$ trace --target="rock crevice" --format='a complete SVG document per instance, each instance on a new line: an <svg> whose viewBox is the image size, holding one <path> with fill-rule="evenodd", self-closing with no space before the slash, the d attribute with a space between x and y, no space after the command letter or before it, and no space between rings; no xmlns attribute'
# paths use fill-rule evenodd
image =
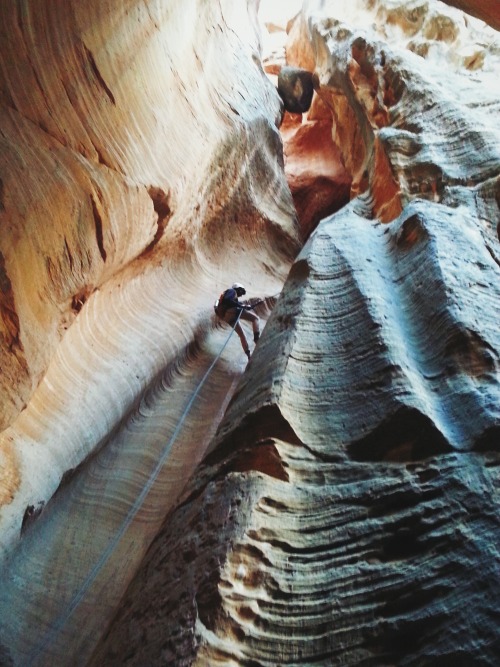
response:
<svg viewBox="0 0 500 667"><path fill-rule="evenodd" d="M297 665L496 665L499 656L498 515L500 410L499 265L498 34L480 21L435 1L307 0L281 36L287 39L277 59L262 57L255 4L240 0L168 2L58 0L49 7L19 0L14 11L0 0L0 226L0 560L0 662L15 665ZM243 282L264 330L248 364L239 341L213 313L213 300L234 281ZM312 98L285 111L273 79L286 67L307 72L291 98ZM487 17L491 5L469 1L470 12Z"/></svg>

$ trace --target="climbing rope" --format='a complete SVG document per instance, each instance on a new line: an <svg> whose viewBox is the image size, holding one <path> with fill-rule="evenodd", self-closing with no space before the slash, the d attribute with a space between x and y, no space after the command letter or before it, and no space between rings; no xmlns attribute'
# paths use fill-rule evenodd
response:
<svg viewBox="0 0 500 667"><path fill-rule="evenodd" d="M90 587L103 567L106 563L137 514L158 476L163 466L191 408L205 382L224 351L241 317L242 309L238 316L229 333L228 337L195 389L181 416L173 433L163 451L161 456L143 488L128 512L124 520L104 551L87 576L68 606L46 633L41 644L29 655L27 665L33 665L35 661L60 632L71 616L81 603Z"/></svg>

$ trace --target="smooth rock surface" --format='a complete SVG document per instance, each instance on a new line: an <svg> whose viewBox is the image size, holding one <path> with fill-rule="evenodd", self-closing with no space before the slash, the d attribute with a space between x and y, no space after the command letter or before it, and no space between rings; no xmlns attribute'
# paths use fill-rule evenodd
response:
<svg viewBox="0 0 500 667"><path fill-rule="evenodd" d="M500 30L500 8L498 4L495 0L447 0L447 4L454 6L461 10L479 18L497 30Z"/></svg>
<svg viewBox="0 0 500 667"><path fill-rule="evenodd" d="M313 108L306 115L286 114L279 130L284 142L285 171L299 219L303 237L307 238L321 219L341 209L350 199L351 180L342 163L340 151L333 141L330 112L324 110L320 98L316 98Z"/></svg>

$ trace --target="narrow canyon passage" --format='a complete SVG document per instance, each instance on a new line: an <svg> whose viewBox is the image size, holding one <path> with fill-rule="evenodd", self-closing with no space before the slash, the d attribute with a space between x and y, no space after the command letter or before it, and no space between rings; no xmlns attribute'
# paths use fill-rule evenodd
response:
<svg viewBox="0 0 500 667"><path fill-rule="evenodd" d="M255 20L230 2L225 6L108 3L94 2L82 11L81 3L59 3L51 12L19 2L14 15L2 7L3 65L2 148L2 280L10 300L2 303L2 324L13 332L14 354L2 347L1 478L2 587L0 593L0 664L85 664L149 545L205 451L247 361L234 335L203 387L177 438L170 441L193 393L230 333L214 318L213 301L234 280L246 281L249 297L271 297L279 293L300 243L293 204L282 168L282 149L274 119L279 115L279 97L262 73L257 55L258 34L247 33ZM204 59L203 77L194 66L189 32L197 22ZM166 459L149 494L128 525L130 513L161 456ZM264 325L274 299L257 308Z"/></svg>
<svg viewBox="0 0 500 667"><path fill-rule="evenodd" d="M304 0L293 17L259 24L257 2L59 0L50 4L0 0L0 607L0 666L315 666L495 665L500 651L498 517L500 417L500 247L499 20L490 3L387 0ZM246 285L248 297L266 299L257 309L264 330L248 364L238 338L213 315L213 300L236 280ZM312 103L302 113L290 112L282 100L286 67L311 84ZM293 82L291 93L300 99L302 83ZM450 5L467 5L467 15Z"/></svg>

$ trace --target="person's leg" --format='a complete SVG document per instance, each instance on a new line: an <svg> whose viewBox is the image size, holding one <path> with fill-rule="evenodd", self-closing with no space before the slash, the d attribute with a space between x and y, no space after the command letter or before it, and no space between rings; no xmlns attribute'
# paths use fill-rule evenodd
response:
<svg viewBox="0 0 500 667"><path fill-rule="evenodd" d="M244 331L239 322L238 322L235 327L235 331L239 337L243 349L248 358L250 358L250 352L248 342L245 335Z"/></svg>
<svg viewBox="0 0 500 667"><path fill-rule="evenodd" d="M223 319L224 321L234 327L235 331L239 337L243 349L249 358L250 356L249 345L245 334L239 322L235 325L238 317L238 313L237 309L229 309L226 313Z"/></svg>
<svg viewBox="0 0 500 667"><path fill-rule="evenodd" d="M248 310L244 310L241 315L241 319L251 322L254 336L254 342L258 342L260 335L260 321L258 316L254 313Z"/></svg>

